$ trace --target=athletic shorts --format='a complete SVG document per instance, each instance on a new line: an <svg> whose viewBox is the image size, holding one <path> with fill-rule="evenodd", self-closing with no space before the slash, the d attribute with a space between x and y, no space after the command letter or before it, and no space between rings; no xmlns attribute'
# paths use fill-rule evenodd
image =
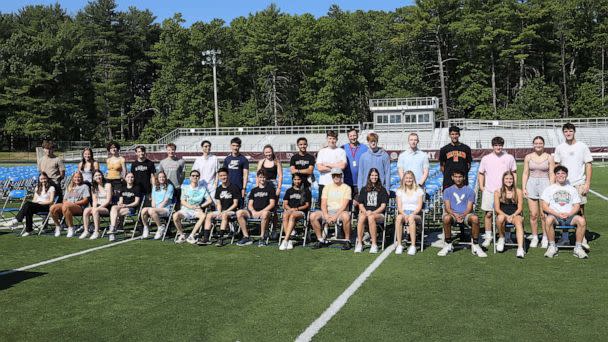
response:
<svg viewBox="0 0 608 342"><path fill-rule="evenodd" d="M191 220L198 219L197 211L189 208L185 208L185 207L177 211L187 220Z"/></svg>
<svg viewBox="0 0 608 342"><path fill-rule="evenodd" d="M581 203L579 204L583 205L587 203L587 196L582 194L584 186L584 184L579 184L581 185L576 185L575 187L577 190L581 198Z"/></svg>
<svg viewBox="0 0 608 342"><path fill-rule="evenodd" d="M543 192L550 184L549 178L534 177L530 177L526 185L526 189L528 194L527 198L535 200L540 199Z"/></svg>
<svg viewBox="0 0 608 342"><path fill-rule="evenodd" d="M484 190L482 194L482 198L481 209L484 211L493 211L494 207L494 193L486 190Z"/></svg>
<svg viewBox="0 0 608 342"><path fill-rule="evenodd" d="M467 225L469 225L469 221L472 216L472 215L476 215L474 213L470 213L466 215L463 222ZM456 219L453 215L449 215L452 217L453 223L454 224L458 223L457 222Z"/></svg>
<svg viewBox="0 0 608 342"><path fill-rule="evenodd" d="M216 219L221 219L222 216L220 212L219 211L215 211L210 214L213 215L214 215ZM227 212L230 218L234 218L236 213L234 211L231 211Z"/></svg>
<svg viewBox="0 0 608 342"><path fill-rule="evenodd" d="M161 217L167 217L169 214L169 209L167 208L156 208L156 209L158 212L158 216Z"/></svg>

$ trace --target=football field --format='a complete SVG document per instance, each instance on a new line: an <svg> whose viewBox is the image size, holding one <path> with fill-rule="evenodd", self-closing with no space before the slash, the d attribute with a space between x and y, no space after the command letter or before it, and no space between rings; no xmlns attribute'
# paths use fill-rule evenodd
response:
<svg viewBox="0 0 608 342"><path fill-rule="evenodd" d="M415 256L390 254L352 294L343 306L326 312L332 304L381 254L345 252L333 247L317 250L299 247L280 253L275 242L268 247L206 246L177 245L171 242L133 240L12 273L8 271L108 244L106 238L93 241L52 237L48 235L21 238L11 231L0 231L0 274L0 313L0 341L115 340L287 341L296 339L325 312L329 319L315 326L313 340L323 341L468 340L527 340L600 341L608 334L608 256L607 223L608 201L590 193L587 208L591 251L586 261L573 257L570 250L561 250L555 259L543 258L544 249L530 249L524 260L515 259L515 248L483 259L472 256L468 250L461 250L442 258L435 255L438 249L429 247ZM603 196L608 196L608 168L597 166L594 170L592 189Z"/></svg>

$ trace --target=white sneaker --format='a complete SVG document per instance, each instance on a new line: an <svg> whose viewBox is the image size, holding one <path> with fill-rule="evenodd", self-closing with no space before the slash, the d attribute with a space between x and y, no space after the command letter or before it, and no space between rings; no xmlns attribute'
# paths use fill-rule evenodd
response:
<svg viewBox="0 0 608 342"><path fill-rule="evenodd" d="M187 243L191 244L195 244L197 243L197 239L194 236L190 235L186 240Z"/></svg>
<svg viewBox="0 0 608 342"><path fill-rule="evenodd" d="M57 237L59 237L61 234L61 229L60 227L56 227L55 230L54 236Z"/></svg>
<svg viewBox="0 0 608 342"><path fill-rule="evenodd" d="M68 227L67 238L72 238L74 234L74 228L72 227Z"/></svg>
<svg viewBox="0 0 608 342"><path fill-rule="evenodd" d="M541 242L541 248L543 249L547 249L548 247L548 238L545 236L543 236Z"/></svg>
<svg viewBox="0 0 608 342"><path fill-rule="evenodd" d="M165 226L159 226L154 236L154 240L158 240L162 238L163 235L165 230Z"/></svg>
<svg viewBox="0 0 608 342"><path fill-rule="evenodd" d="M97 232L95 232L91 235L89 239L91 240L95 240L99 238L100 235L99 232L95 231Z"/></svg>
<svg viewBox="0 0 608 342"><path fill-rule="evenodd" d="M85 228L83 232L79 237L79 239L84 240L82 239L86 239L89 235L88 231Z"/></svg>
<svg viewBox="0 0 608 342"><path fill-rule="evenodd" d="M111 242L115 241L115 234L109 234L109 238L108 238L110 242Z"/></svg>
<svg viewBox="0 0 608 342"><path fill-rule="evenodd" d="M147 239L149 236L149 229L146 225L145 227L143 227L142 239Z"/></svg>
<svg viewBox="0 0 608 342"><path fill-rule="evenodd" d="M395 250L395 254L399 255L403 253L403 249L404 249L402 245L398 245Z"/></svg>
<svg viewBox="0 0 608 342"><path fill-rule="evenodd" d="M586 238L584 237L581 244L584 249L588 251L590 251L590 247Z"/></svg>
<svg viewBox="0 0 608 342"><path fill-rule="evenodd" d="M17 218L13 218L7 221L2 222L0 225L4 227L10 227L14 225L19 222L15 219Z"/></svg>
<svg viewBox="0 0 608 342"><path fill-rule="evenodd" d="M286 250L287 248L287 241L285 240L283 240L279 246L279 250L282 251Z"/></svg>
<svg viewBox="0 0 608 342"><path fill-rule="evenodd" d="M478 257L483 258L487 257L487 255L483 250L478 244L473 244L471 250L473 255L477 255Z"/></svg>
<svg viewBox="0 0 608 342"><path fill-rule="evenodd" d="M502 253L504 251L505 243L505 239L503 238L499 238L497 242L496 249L497 251Z"/></svg>
<svg viewBox="0 0 608 342"><path fill-rule="evenodd" d="M370 248L370 252L371 254L375 254L378 253L378 246L376 244L372 244Z"/></svg>
<svg viewBox="0 0 608 342"><path fill-rule="evenodd" d="M445 247L445 243L444 240L440 239L435 241L430 245L433 247L439 248L443 248Z"/></svg>
<svg viewBox="0 0 608 342"><path fill-rule="evenodd" d="M538 246L539 241L537 236L533 236L530 240L531 241L530 244L530 248L537 248Z"/></svg>
<svg viewBox="0 0 608 342"><path fill-rule="evenodd" d="M483 237L484 241L483 239L482 245L483 247L488 248L492 242L492 236L490 232L490 234L486 232ZM503 240L504 242L504 239Z"/></svg>
<svg viewBox="0 0 608 342"><path fill-rule="evenodd" d="M552 245L548 246L547 250L544 255L545 257L552 258L558 254L558 250L556 246L555 245Z"/></svg>
<svg viewBox="0 0 608 342"><path fill-rule="evenodd" d="M361 243L357 242L355 248L354 252L357 253L361 253L363 250L363 245Z"/></svg>
<svg viewBox="0 0 608 342"><path fill-rule="evenodd" d="M289 240L287 244L287 250L292 250L294 248L293 243L293 241Z"/></svg>
<svg viewBox="0 0 608 342"><path fill-rule="evenodd" d="M413 245L411 245L408 249L407 253L410 257L411 256L415 255L417 251L415 246Z"/></svg>
<svg viewBox="0 0 608 342"><path fill-rule="evenodd" d="M573 255L578 258L583 259L588 258L588 256L587 254L582 247L575 247L573 251Z"/></svg>
<svg viewBox="0 0 608 342"><path fill-rule="evenodd" d="M517 250L516 257L519 258L523 259L525 255L525 252L523 248L518 248ZM537 241L539 240L537 239L536 239Z"/></svg>
<svg viewBox="0 0 608 342"><path fill-rule="evenodd" d="M439 256L445 256L449 253L453 252L453 245L450 243L446 243L442 249L436 254Z"/></svg>
<svg viewBox="0 0 608 342"><path fill-rule="evenodd" d="M32 234L28 231L24 231L22 235L21 233L21 237L26 237Z"/></svg>
<svg viewBox="0 0 608 342"><path fill-rule="evenodd" d="M184 234L180 234L177 239L176 242L176 243L180 244L186 241L185 235Z"/></svg>

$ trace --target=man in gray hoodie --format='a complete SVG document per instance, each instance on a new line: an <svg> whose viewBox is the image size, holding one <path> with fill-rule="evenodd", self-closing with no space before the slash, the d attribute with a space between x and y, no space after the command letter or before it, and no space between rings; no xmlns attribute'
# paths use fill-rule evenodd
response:
<svg viewBox="0 0 608 342"><path fill-rule="evenodd" d="M357 184L359 189L363 188L367 183L369 172L371 168L375 168L379 170L380 175L380 179L387 192L390 191L390 159L388 153L383 149L378 147L378 134L372 132L367 135L367 139L369 147L368 151L362 155L359 161L359 166Z"/></svg>

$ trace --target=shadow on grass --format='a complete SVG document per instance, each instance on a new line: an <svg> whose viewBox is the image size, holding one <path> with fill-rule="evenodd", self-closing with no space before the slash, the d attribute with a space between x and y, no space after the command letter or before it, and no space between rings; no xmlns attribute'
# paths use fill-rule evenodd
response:
<svg viewBox="0 0 608 342"><path fill-rule="evenodd" d="M591 231L587 231L585 235L588 241L593 241L599 239L601 236L602 235L596 232Z"/></svg>
<svg viewBox="0 0 608 342"><path fill-rule="evenodd" d="M34 278L48 274L43 272L41 272L17 271L17 272L12 273L4 275L0 275L0 291L5 290L12 287L17 284L26 280ZM1 274L11 270L2 270L0 273Z"/></svg>

